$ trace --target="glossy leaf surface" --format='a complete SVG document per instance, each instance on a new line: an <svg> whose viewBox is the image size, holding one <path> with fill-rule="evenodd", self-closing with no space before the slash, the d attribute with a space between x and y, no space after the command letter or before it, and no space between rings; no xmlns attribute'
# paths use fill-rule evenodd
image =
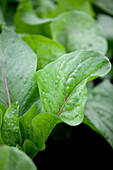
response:
<svg viewBox="0 0 113 170"><path fill-rule="evenodd" d="M78 51L64 55L55 61L47 65L44 69L40 70L36 73L37 80L42 103L42 108L43 106L44 111L59 116L62 120L68 124L72 125L76 125L82 122L83 121L84 113L84 107L87 97L86 84L88 81L100 76L104 76L110 69L110 64L108 59L104 56L96 52L92 51Z"/></svg>
<svg viewBox="0 0 113 170"><path fill-rule="evenodd" d="M0 86L0 103L6 105L4 106L8 107L13 103L18 101L18 102L20 106L20 110L19 115L25 114L23 113L28 110L28 109L36 100L38 96L38 91L36 82L35 77L36 66L37 62L37 58L35 54L31 49L24 41L20 39L16 33L5 27L4 27L1 35L0 36Z"/></svg>
<svg viewBox="0 0 113 170"><path fill-rule="evenodd" d="M18 104L12 104L7 110L3 118L1 130L1 134L4 144L6 144L12 146L16 146L18 144L20 145L22 141L20 132L19 123L18 116L19 108Z"/></svg>

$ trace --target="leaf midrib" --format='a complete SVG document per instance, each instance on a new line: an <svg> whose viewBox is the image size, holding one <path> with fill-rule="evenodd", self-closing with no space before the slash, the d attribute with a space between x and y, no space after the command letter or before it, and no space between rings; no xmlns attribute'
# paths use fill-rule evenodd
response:
<svg viewBox="0 0 113 170"><path fill-rule="evenodd" d="M6 77L5 70L3 62L3 53L1 48L1 64L2 70L4 81L5 86L7 95L8 104L10 107L11 103L10 96L8 86Z"/></svg>
<svg viewBox="0 0 113 170"><path fill-rule="evenodd" d="M63 109L65 105L73 94L76 88L80 86L80 85L84 80L84 79L76 86L75 86L71 93L68 97L64 102L62 106L58 112L57 117L59 117L62 112Z"/></svg>

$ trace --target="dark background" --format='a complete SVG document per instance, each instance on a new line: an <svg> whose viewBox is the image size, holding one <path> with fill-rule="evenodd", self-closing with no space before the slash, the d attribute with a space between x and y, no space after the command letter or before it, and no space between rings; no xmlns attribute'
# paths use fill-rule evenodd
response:
<svg viewBox="0 0 113 170"><path fill-rule="evenodd" d="M67 125L66 129L71 128L71 136L64 140L58 141L56 141L50 136L46 142L46 148L45 150L38 153L34 160L34 161L38 168L38 170L46 170L44 169L51 170L57 169L61 170L68 169L70 170L83 168L90 169L94 168L98 169L100 167L108 170L113 169L113 150L109 144L102 136L95 132L86 125L85 124L81 124L75 127L70 127Z"/></svg>

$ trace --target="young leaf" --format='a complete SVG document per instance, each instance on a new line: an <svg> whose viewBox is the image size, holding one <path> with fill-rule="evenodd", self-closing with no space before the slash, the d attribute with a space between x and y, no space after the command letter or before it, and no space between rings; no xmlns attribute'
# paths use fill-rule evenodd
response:
<svg viewBox="0 0 113 170"><path fill-rule="evenodd" d="M42 113L33 118L32 123L33 128L44 142L45 142L53 129L56 125L57 124L61 122L62 122L57 116L49 113Z"/></svg>
<svg viewBox="0 0 113 170"><path fill-rule="evenodd" d="M19 110L19 105L17 104L12 104L7 110L3 118L3 120L1 130L1 135L4 143L11 146L16 146L18 144L20 145L22 141L21 140L21 136L19 126L18 114Z"/></svg>
<svg viewBox="0 0 113 170"><path fill-rule="evenodd" d="M4 146L0 146L0 169L3 170L21 170L19 169L24 170L37 170L37 169L33 162L26 154L15 147Z"/></svg>
<svg viewBox="0 0 113 170"><path fill-rule="evenodd" d="M60 14L67 11L72 11L76 10L83 11L87 13L92 16L94 16L94 12L92 8L90 0L75 0L77 1L71 0L60 0L58 3L58 5L56 9L51 15L51 12L49 16L55 17Z"/></svg>
<svg viewBox="0 0 113 170"><path fill-rule="evenodd" d="M106 12L112 15L113 15L113 0L92 0L93 3L97 6L104 10Z"/></svg>
<svg viewBox="0 0 113 170"><path fill-rule="evenodd" d="M84 113L84 106L87 98L86 83L91 80L97 77L106 75L110 69L110 64L108 58L107 58L99 53L94 51L77 51L72 53L64 55L55 61L47 65L44 69L40 70L36 73L37 80L42 103L42 105L45 111L46 112L54 114L58 116L65 122L68 124L72 125L76 125L82 122L83 121Z"/></svg>
<svg viewBox="0 0 113 170"><path fill-rule="evenodd" d="M3 114L4 115L7 109L5 105L4 107L4 105L0 103L0 109L2 110Z"/></svg>
<svg viewBox="0 0 113 170"><path fill-rule="evenodd" d="M46 149L45 148L45 142L55 126L59 123L62 122L57 116L49 113L43 113L39 114L35 117L33 118L32 123L32 135L30 139L36 146L38 149L38 151Z"/></svg>
<svg viewBox="0 0 113 170"><path fill-rule="evenodd" d="M37 62L37 58L35 54L31 49L24 41L19 38L17 34L5 27L3 27L3 30L1 35L0 36L0 86L0 103L6 105L4 106L8 107L13 103L18 101L18 102L20 106L20 110L19 115L20 115L24 114L36 100L38 97L38 91L36 82L35 77L36 66Z"/></svg>
<svg viewBox="0 0 113 170"><path fill-rule="evenodd" d="M91 95L90 93L90 99L89 97L85 107L85 116L84 123L91 127L94 130L101 134L110 144L113 148L113 86L110 82L109 80L104 80L104 81L95 87L94 88L92 91Z"/></svg>
<svg viewBox="0 0 113 170"><path fill-rule="evenodd" d="M41 110L41 103L39 99L37 102L33 104L31 108L26 113L20 117L19 116L19 121L21 133L24 140L28 138L29 139L32 134L32 120L35 116L39 114Z"/></svg>
<svg viewBox="0 0 113 170"><path fill-rule="evenodd" d="M17 9L14 19L14 23L16 28L16 32L21 33L39 34L40 34L48 36L51 36L50 30L50 26L49 26L51 21L53 20L49 18L45 19L42 19L38 17L37 16L35 13L29 0L24 0L22 1L21 1Z"/></svg>
<svg viewBox="0 0 113 170"><path fill-rule="evenodd" d="M27 36L23 36L22 38L33 50L37 55L37 68L38 70L41 69L51 62L55 60L61 56L66 53L66 52L63 46L55 41L51 39L47 38L43 36L37 35L25 35Z"/></svg>
<svg viewBox="0 0 113 170"><path fill-rule="evenodd" d="M53 1L49 0L39 0L35 6L35 9L37 6L38 10L36 10L37 15L41 17L42 18L47 18L51 17L51 14L54 13L55 9L57 8L57 4L56 0L51 0Z"/></svg>
<svg viewBox="0 0 113 170"><path fill-rule="evenodd" d="M51 25L53 39L63 44L67 51L68 52L72 52L76 50L94 50L99 52L103 54L105 54L107 50L107 43L96 21L91 17L87 14L83 12L77 11L73 11L71 12L67 12L63 13L55 18Z"/></svg>
<svg viewBox="0 0 113 170"><path fill-rule="evenodd" d="M31 142L33 142L35 146L39 149L37 150L44 150L45 148L45 144L43 140L42 138L41 140L41 138L35 129L33 129L32 122L33 118L40 113L40 103L41 105L40 101L36 102L30 109L30 110L20 117L19 118L21 132L23 139L23 140L28 139L31 141L30 143L31 146L32 144ZM23 146L26 147L27 147L29 142L28 140L27 142L27 146ZM26 145L26 141L25 144L23 145Z"/></svg>
<svg viewBox="0 0 113 170"><path fill-rule="evenodd" d="M2 13L2 10L0 6L0 28L1 30L1 25L6 25L6 23L4 17Z"/></svg>
<svg viewBox="0 0 113 170"><path fill-rule="evenodd" d="M3 141L1 135L1 128L2 124L3 114L2 110L0 108L0 144L3 144Z"/></svg>
<svg viewBox="0 0 113 170"><path fill-rule="evenodd" d="M23 148L25 152L29 157L33 159L38 152L38 148L36 146L31 140L27 139L26 139L23 144Z"/></svg>

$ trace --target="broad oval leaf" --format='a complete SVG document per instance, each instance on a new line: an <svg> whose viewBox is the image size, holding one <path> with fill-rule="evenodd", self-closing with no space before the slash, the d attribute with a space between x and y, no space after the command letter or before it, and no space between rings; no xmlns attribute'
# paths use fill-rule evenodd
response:
<svg viewBox="0 0 113 170"><path fill-rule="evenodd" d="M63 44L67 51L68 52L72 52L78 50L94 50L99 52L103 54L105 54L107 50L107 42L104 37L96 21L91 17L87 14L83 12L77 11L73 11L71 12L67 12L63 13L55 18L51 25L53 39Z"/></svg>
<svg viewBox="0 0 113 170"><path fill-rule="evenodd" d="M104 80L104 81L95 87L94 88L89 94L88 100L85 107L85 114L84 123L91 127L94 130L99 133L109 142L113 149L113 86L110 82L109 80Z"/></svg>
<svg viewBox="0 0 113 170"><path fill-rule="evenodd" d="M43 36L39 35L25 35L27 36L23 36L22 38L33 50L36 53L37 57L37 70L41 69L51 62L55 60L61 56L66 53L66 52L63 46L57 42L53 40Z"/></svg>
<svg viewBox="0 0 113 170"><path fill-rule="evenodd" d="M4 116L2 121L1 134L4 144L6 144L12 146L16 146L18 144L20 145L22 141L20 131L18 116L19 109L19 105L17 104L12 104L7 110Z"/></svg>
<svg viewBox="0 0 113 170"><path fill-rule="evenodd" d="M3 30L1 35L0 36L0 86L0 103L6 105L4 106L8 107L13 103L18 102L20 106L20 110L19 115L21 115L28 110L31 105L35 102L38 97L38 91L36 82L35 78L35 74L37 62L37 57L33 51L31 49L23 40L18 37L18 35L9 29L3 26Z"/></svg>
<svg viewBox="0 0 113 170"><path fill-rule="evenodd" d="M45 112L51 113L56 115L60 117L62 120L68 124L72 125L76 125L82 122L83 121L84 113L84 107L87 97L86 85L87 81L91 80L97 77L106 75L110 69L110 64L108 58L107 58L99 53L94 51L77 51L72 53L64 55L55 61L49 64L43 69L38 71L36 74L40 94L43 108Z"/></svg>
<svg viewBox="0 0 113 170"><path fill-rule="evenodd" d="M0 146L0 169L3 170L21 170L19 169L24 170L37 170L37 169L34 163L33 162L26 154L15 147L4 146Z"/></svg>

